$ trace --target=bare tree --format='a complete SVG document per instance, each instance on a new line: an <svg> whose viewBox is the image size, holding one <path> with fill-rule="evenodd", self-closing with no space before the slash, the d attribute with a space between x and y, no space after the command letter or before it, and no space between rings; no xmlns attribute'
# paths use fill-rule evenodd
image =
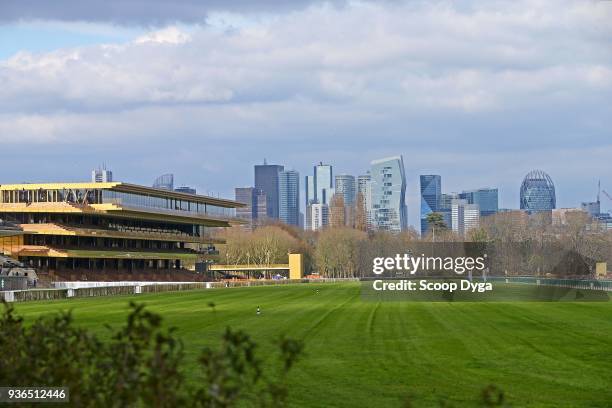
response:
<svg viewBox="0 0 612 408"><path fill-rule="evenodd" d="M286 263L288 252L297 252L304 247L302 242L286 230L277 226L265 226L256 229L255 231L251 232L236 228L228 229L224 236L226 243L222 245L220 251L223 261L229 264L245 264L266 265L276 263Z"/></svg>
<svg viewBox="0 0 612 408"><path fill-rule="evenodd" d="M356 197L355 214L355 228L362 231L367 231L368 227L367 222L367 211L365 203L365 199L362 193L359 192Z"/></svg>
<svg viewBox="0 0 612 408"><path fill-rule="evenodd" d="M329 226L333 228L341 228L345 227L346 223L346 211L344 199L342 194L334 194L331 199L330 203L329 212Z"/></svg>
<svg viewBox="0 0 612 408"><path fill-rule="evenodd" d="M357 260L357 253L360 247L359 243L366 240L367 236L364 232L348 228L332 228L322 231L319 235L315 251L315 264L320 274L327 277L340 278L347 278L357 276L358 269Z"/></svg>

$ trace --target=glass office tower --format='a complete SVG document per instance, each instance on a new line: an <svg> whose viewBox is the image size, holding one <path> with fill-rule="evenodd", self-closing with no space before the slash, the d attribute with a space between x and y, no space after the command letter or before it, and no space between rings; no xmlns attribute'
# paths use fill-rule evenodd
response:
<svg viewBox="0 0 612 408"><path fill-rule="evenodd" d="M427 232L429 228L427 220L427 216L433 212L440 212L441 196L441 176L437 175L421 175L420 178L421 206L420 214L421 220L421 235L424 236Z"/></svg>
<svg viewBox="0 0 612 408"><path fill-rule="evenodd" d="M306 203L305 207L315 202L316 202L315 189L315 179L314 175L310 175L312 176L306 176L305 179L305 193Z"/></svg>
<svg viewBox="0 0 612 408"><path fill-rule="evenodd" d="M556 208L556 197L554 183L548 174L540 170L533 170L526 175L522 183L520 190L520 208L530 213L547 211L551 211Z"/></svg>
<svg viewBox="0 0 612 408"><path fill-rule="evenodd" d="M465 191L459 194L459 198L467 200L468 204L476 204L480 207L480 216L486 216L494 214L498 212L498 189L486 188L481 188L481 189Z"/></svg>
<svg viewBox="0 0 612 408"><path fill-rule="evenodd" d="M402 156L397 156L371 161L371 189L373 213L373 221L374 225L377 229L395 232L400 232L407 228L407 210L405 202L405 197L406 183L404 166Z"/></svg>
<svg viewBox="0 0 612 408"><path fill-rule="evenodd" d="M325 165L322 162L315 166L314 167L315 200L319 203L329 205L331 198L333 194L333 173L331 165Z"/></svg>
<svg viewBox="0 0 612 408"><path fill-rule="evenodd" d="M344 206L350 206L354 205L355 201L356 193L356 185L354 176L345 174L335 175L335 193L342 195L344 202Z"/></svg>
<svg viewBox="0 0 612 408"><path fill-rule="evenodd" d="M442 214L444 221L445 225L450 229L452 225L452 200L459 198L456 193L452 193L448 194L442 193L440 199L440 204L438 212Z"/></svg>
<svg viewBox="0 0 612 408"><path fill-rule="evenodd" d="M281 171L279 174L279 219L289 225L299 226L300 222L299 209L299 173L293 169L288 171Z"/></svg>
<svg viewBox="0 0 612 408"><path fill-rule="evenodd" d="M265 160L263 165L254 165L255 177L255 188L262 191L266 196L267 217L273 219L279 219L279 174L284 170L284 166L280 165L268 165Z"/></svg>
<svg viewBox="0 0 612 408"><path fill-rule="evenodd" d="M236 209L236 217L246 221L245 228L251 229L256 225L265 221L267 216L266 205L266 197L264 193L252 187L247 187L243 188L235 188L235 201L245 204L247 206Z"/></svg>

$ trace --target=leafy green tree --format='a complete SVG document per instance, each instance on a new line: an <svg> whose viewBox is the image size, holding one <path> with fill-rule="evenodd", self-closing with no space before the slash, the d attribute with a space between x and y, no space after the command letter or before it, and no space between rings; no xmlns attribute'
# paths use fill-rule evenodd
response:
<svg viewBox="0 0 612 408"><path fill-rule="evenodd" d="M429 226L430 230L435 228L436 231L443 231L447 229L448 229L448 227L445 222L442 214L437 212L433 212L428 214L426 219Z"/></svg>

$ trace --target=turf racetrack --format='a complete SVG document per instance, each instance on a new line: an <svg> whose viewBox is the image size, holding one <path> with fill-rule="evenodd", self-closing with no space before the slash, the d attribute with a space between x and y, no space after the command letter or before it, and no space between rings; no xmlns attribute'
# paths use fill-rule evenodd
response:
<svg viewBox="0 0 612 408"><path fill-rule="evenodd" d="M176 327L185 345L192 373L197 369L195 359L203 345L217 345L225 326L244 329L256 340L265 355L274 348L273 342L282 333L305 341L305 354L290 375L290 400L292 406L331 407L386 407L403 406L407 397L413 406L480 406L480 392L486 385L494 384L503 390L508 404L515 407L535 406L562 407L612 407L612 302L486 303L365 302L360 299L359 283L345 284L311 284L221 289L17 304L17 312L28 319L58 310L72 309L77 323L102 333L107 332L103 324L114 326L124 323L129 299L146 303L149 309L163 315L166 325ZM216 304L216 313L207 305L211 301ZM255 313L257 305L263 310L259 317Z"/></svg>

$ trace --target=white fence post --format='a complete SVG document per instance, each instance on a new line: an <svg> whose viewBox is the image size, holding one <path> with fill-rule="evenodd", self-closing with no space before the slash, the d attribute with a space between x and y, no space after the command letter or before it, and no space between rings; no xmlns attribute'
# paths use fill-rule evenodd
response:
<svg viewBox="0 0 612 408"><path fill-rule="evenodd" d="M3 293L3 298L5 302L13 302L15 301L14 296L14 291L3 291L5 292L0 292L1 293Z"/></svg>

